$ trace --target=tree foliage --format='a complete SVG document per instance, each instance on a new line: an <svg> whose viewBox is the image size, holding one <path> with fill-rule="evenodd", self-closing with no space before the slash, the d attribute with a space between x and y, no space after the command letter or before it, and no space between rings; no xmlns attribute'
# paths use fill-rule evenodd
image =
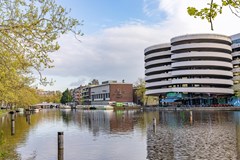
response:
<svg viewBox="0 0 240 160"><path fill-rule="evenodd" d="M207 7L201 9L197 9L194 7L188 7L187 10L189 15L194 17L195 18L200 17L198 18L205 19L211 24L211 30L213 30L213 21L217 16L218 14L222 14L224 6L225 7L229 7L232 13L238 17L240 17L240 1L238 0L223 0L219 1L215 0L210 0L210 3L207 3Z"/></svg>
<svg viewBox="0 0 240 160"><path fill-rule="evenodd" d="M72 102L73 98L70 91L68 90L70 89L66 89L62 94L62 96L60 102L63 104L65 104L69 102Z"/></svg>
<svg viewBox="0 0 240 160"><path fill-rule="evenodd" d="M145 86L145 82L144 79L140 78L138 78L137 82L135 84L136 90L135 94L139 97L142 104L143 105L145 105L145 100L146 102L147 96L145 94L146 90Z"/></svg>
<svg viewBox="0 0 240 160"><path fill-rule="evenodd" d="M50 53L58 50L60 46L57 41L60 35L68 32L72 32L76 35L82 35L80 31L76 28L82 23L76 19L69 17L69 11L56 3L55 0L1 0L0 3L0 77L0 102L18 104L22 105L20 101L25 99L26 95L30 96L33 101L34 91L30 86L34 82L33 71L37 71L39 74L40 83L44 85L49 84L41 74L41 72L46 68L51 68L53 60L48 57ZM25 106L27 103L23 102ZM29 104L34 102L29 102Z"/></svg>
<svg viewBox="0 0 240 160"><path fill-rule="evenodd" d="M40 102L46 102L50 103L51 102L56 103L60 103L61 97L62 97L62 93L60 91L56 91L55 93L44 95L40 95L39 98Z"/></svg>
<svg viewBox="0 0 240 160"><path fill-rule="evenodd" d="M65 10L62 6L56 4L54 0L1 0L0 7L0 46L1 50L6 52L18 54L20 53L24 55L24 57L31 65L33 67L39 71L43 68L49 68L53 66L51 64L52 60L48 57L49 52L53 52L59 49L59 45L56 41L60 34L64 34L70 31L80 34L80 32L73 29L80 24L76 19L71 18L67 16L69 12Z"/></svg>
<svg viewBox="0 0 240 160"><path fill-rule="evenodd" d="M139 78L135 84L136 90L135 94L139 97L142 104L142 105L146 106L147 105L158 105L158 102L159 98L155 96L148 96L145 94L146 90L145 84L146 84L144 80L145 79Z"/></svg>

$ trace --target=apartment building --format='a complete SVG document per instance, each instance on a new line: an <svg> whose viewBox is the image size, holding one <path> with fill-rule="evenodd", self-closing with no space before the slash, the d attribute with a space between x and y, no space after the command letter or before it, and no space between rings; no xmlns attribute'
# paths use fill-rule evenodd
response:
<svg viewBox="0 0 240 160"><path fill-rule="evenodd" d="M124 83L119 83L116 81L106 81L101 84L102 85L92 86L91 89L91 104L94 105L105 105L110 103L111 102L131 103L133 102L133 86L132 84Z"/></svg>

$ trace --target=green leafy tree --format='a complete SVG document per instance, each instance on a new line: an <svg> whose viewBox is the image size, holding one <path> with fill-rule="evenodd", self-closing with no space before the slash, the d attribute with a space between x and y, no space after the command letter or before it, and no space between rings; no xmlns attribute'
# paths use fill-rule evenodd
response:
<svg viewBox="0 0 240 160"><path fill-rule="evenodd" d="M46 102L50 103L51 102L56 103L60 103L61 97L62 97L62 93L60 91L56 91L55 93L44 95L39 95L40 102Z"/></svg>
<svg viewBox="0 0 240 160"><path fill-rule="evenodd" d="M234 85L233 88L235 92L235 94L234 92L235 96L240 97L240 84L236 84L238 85Z"/></svg>
<svg viewBox="0 0 240 160"><path fill-rule="evenodd" d="M23 89L29 88L28 86L32 83L32 79L29 77L25 76L25 74L28 74L28 64L22 56L18 56L13 54L12 55L7 52L4 53L2 52L3 57L0 60L0 102L4 102L8 104L16 104L18 101L20 95L19 95ZM17 62L21 59L22 63Z"/></svg>
<svg viewBox="0 0 240 160"><path fill-rule="evenodd" d="M1 0L0 3L0 76L0 103L3 102L6 104L15 104L19 103L19 99L25 94L32 93L32 91L29 87L35 80L32 73L34 70L38 72L40 83L45 85L50 83L41 75L42 70L53 67L52 62L54 61L49 58L49 54L58 50L60 46L59 46L57 41L60 35L72 32L75 36L83 34L76 28L83 23L76 19L69 17L69 11L56 3L55 0Z"/></svg>
<svg viewBox="0 0 240 160"><path fill-rule="evenodd" d="M39 102L39 96L37 94L36 89L34 89L30 87L25 87L20 89L19 88L17 95L19 95L15 98L17 98L15 103L16 105L16 107L21 107L26 108L34 104L40 103Z"/></svg>
<svg viewBox="0 0 240 160"><path fill-rule="evenodd" d="M136 90L135 94L139 97L142 104L142 105L146 106L147 105L158 105L158 100L160 99L156 96L148 96L145 94L146 90L145 83L144 79L140 78L139 78L137 82L135 84Z"/></svg>
<svg viewBox="0 0 240 160"><path fill-rule="evenodd" d="M240 1L238 0L223 0L219 1L215 0L210 0L210 3L207 3L207 7L201 9L197 9L194 7L188 7L187 10L189 15L194 17L195 18L199 17L199 18L207 20L210 24L211 26L211 30L213 30L213 21L217 16L218 14L222 14L224 6L225 8L228 7L230 7L229 8L233 14L240 18Z"/></svg>
<svg viewBox="0 0 240 160"><path fill-rule="evenodd" d="M63 104L65 104L69 102L72 102L73 98L70 91L68 90L70 89L66 89L62 94L62 96L60 102Z"/></svg>
<svg viewBox="0 0 240 160"><path fill-rule="evenodd" d="M135 84L136 90L135 94L139 97L142 104L142 105L146 105L145 104L147 97L145 94L146 90L145 86L145 82L144 79L140 78L138 78L137 82Z"/></svg>
<svg viewBox="0 0 240 160"><path fill-rule="evenodd" d="M69 12L60 5L56 4L55 0L1 0L0 7L0 46L1 50L10 53L23 54L25 59L30 63L32 67L39 71L44 68L51 68L52 60L48 57L49 53L58 50L60 47L56 41L60 34L64 34L70 31L76 34L80 34L80 31L73 29L80 24L78 20L68 17Z"/></svg>

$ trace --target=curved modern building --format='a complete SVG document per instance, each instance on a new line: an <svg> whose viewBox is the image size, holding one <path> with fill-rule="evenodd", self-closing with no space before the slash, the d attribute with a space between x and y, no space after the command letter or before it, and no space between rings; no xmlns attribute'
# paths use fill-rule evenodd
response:
<svg viewBox="0 0 240 160"><path fill-rule="evenodd" d="M187 101L186 103L203 104L208 98L208 103L219 103L217 102L210 102L209 98L218 96L226 100L230 96L234 93L232 88L233 84L233 77L232 50L231 46L232 42L230 37L228 36L216 34L192 34L188 35L180 36L171 39L171 43L167 44L162 44L151 46L145 49L144 53L145 55L145 67L146 95L152 95L159 96L164 99L166 99L167 94L174 93ZM197 100L192 101L193 99Z"/></svg>
<svg viewBox="0 0 240 160"><path fill-rule="evenodd" d="M232 42L232 52L233 62L232 60L233 68L233 76L234 74L233 80L234 84L233 88L235 93L240 91L240 34L236 34L236 35L231 36Z"/></svg>

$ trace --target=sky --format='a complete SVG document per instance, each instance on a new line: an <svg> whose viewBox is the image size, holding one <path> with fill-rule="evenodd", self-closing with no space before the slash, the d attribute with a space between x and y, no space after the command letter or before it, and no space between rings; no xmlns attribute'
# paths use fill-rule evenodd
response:
<svg viewBox="0 0 240 160"><path fill-rule="evenodd" d="M83 25L79 28L85 36L79 37L80 41L75 38L73 34L69 33L59 37L58 41L61 47L57 52L48 54L54 61L54 68L44 70L42 74L50 80L55 81L53 86L44 86L38 85L38 88L46 90L58 90L63 91L67 88L76 88L81 85L86 85L93 79L98 79L100 83L109 80L116 80L120 83L123 79L127 83L136 83L139 78L144 78L144 49L152 45L163 43L169 43L171 38L181 35L199 33L214 33L228 35L232 35L240 32L240 19L233 15L228 8L224 9L222 14L217 17L214 21L214 31L211 31L209 23L205 20L196 19L187 15L187 7L192 6L200 8L206 5L209 2L205 0L120 0L116 1L110 0L57 0L57 3L67 9L71 9L70 16L81 21L83 20Z"/></svg>

